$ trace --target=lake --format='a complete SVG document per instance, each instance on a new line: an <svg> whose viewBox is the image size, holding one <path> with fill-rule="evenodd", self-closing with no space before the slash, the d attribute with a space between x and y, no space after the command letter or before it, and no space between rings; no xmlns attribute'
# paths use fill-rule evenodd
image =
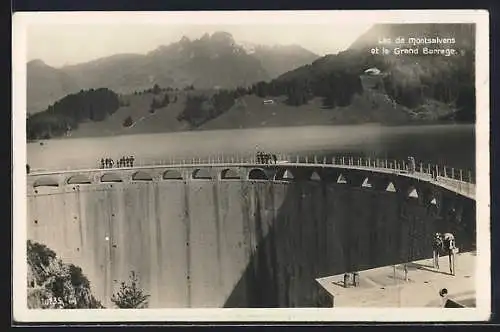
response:
<svg viewBox="0 0 500 332"><path fill-rule="evenodd" d="M257 150L292 156L294 160L296 155L313 157L352 156L404 160L411 155L419 162L441 165L475 171L475 125L443 125L390 127L378 125L334 126L315 126L199 131L153 134L145 134L105 137L52 139L27 144L27 161L32 170L53 170L91 168L99 167L101 158L119 159L123 156L134 156L137 164L153 164L171 160L198 158L205 159L209 156L223 155L227 158L231 156L254 155Z"/></svg>

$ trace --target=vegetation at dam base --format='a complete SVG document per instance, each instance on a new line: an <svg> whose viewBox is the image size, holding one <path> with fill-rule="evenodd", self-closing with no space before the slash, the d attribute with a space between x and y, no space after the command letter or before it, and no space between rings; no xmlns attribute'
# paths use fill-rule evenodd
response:
<svg viewBox="0 0 500 332"><path fill-rule="evenodd" d="M28 284L27 301L29 309L101 309L106 308L94 296L90 288L90 283L80 267L70 264L63 263L62 260L58 259L56 253L46 246L28 239L27 244ZM134 271L131 271L129 282L122 282L119 291L112 295L111 301L119 308L146 308L148 304L147 299L149 298L140 287L138 277Z"/></svg>
<svg viewBox="0 0 500 332"><path fill-rule="evenodd" d="M129 283L121 282L120 288L118 292L112 295L111 301L119 308L133 308L138 309L143 308L147 308L148 304L148 299L151 295L146 295L139 285L139 281L138 277L134 271L131 271Z"/></svg>

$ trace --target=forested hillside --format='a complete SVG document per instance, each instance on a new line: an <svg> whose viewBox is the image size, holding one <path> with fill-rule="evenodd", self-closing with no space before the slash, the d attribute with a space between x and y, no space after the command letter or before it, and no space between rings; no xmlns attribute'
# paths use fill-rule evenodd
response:
<svg viewBox="0 0 500 332"><path fill-rule="evenodd" d="M78 128L79 124L86 121L101 121L117 110L120 106L120 100L118 95L112 91L104 88L96 89L92 89L69 95L61 99L50 106L44 111L27 117L27 136L28 140L44 138L45 139L63 135L67 132Z"/></svg>

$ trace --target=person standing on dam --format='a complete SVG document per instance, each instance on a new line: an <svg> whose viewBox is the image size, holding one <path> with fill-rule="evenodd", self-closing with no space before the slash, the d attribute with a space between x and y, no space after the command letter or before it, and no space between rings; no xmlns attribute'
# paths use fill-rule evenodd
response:
<svg viewBox="0 0 500 332"><path fill-rule="evenodd" d="M343 280L344 288L348 288L350 284L349 282L350 280L350 274L348 273L344 273Z"/></svg>
<svg viewBox="0 0 500 332"><path fill-rule="evenodd" d="M408 159L408 165L409 163L408 172L410 173L414 173L416 169L416 167L415 158L411 156L409 156Z"/></svg>
<svg viewBox="0 0 500 332"><path fill-rule="evenodd" d="M441 233L436 233L433 242L433 267L437 269L439 269L439 257L440 253L444 248L442 237Z"/></svg>
<svg viewBox="0 0 500 332"><path fill-rule="evenodd" d="M433 167L431 170L431 174L432 180L437 181L437 172Z"/></svg>
<svg viewBox="0 0 500 332"><path fill-rule="evenodd" d="M455 239L453 234L449 233L444 233L443 235L443 239L444 247L448 255L449 259L449 265L450 273L451 275L455 275L455 255L458 250L458 249L455 244Z"/></svg>

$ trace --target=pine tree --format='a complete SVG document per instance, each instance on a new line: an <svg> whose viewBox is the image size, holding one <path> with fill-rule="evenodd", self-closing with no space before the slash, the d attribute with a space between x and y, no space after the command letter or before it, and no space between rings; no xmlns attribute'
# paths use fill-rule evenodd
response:
<svg viewBox="0 0 500 332"><path fill-rule="evenodd" d="M128 283L121 282L121 286L118 292L112 295L111 301L119 308L129 308L136 309L147 308L148 304L148 299L151 295L146 295L144 291L139 284L139 280L135 272L133 270L130 275Z"/></svg>

